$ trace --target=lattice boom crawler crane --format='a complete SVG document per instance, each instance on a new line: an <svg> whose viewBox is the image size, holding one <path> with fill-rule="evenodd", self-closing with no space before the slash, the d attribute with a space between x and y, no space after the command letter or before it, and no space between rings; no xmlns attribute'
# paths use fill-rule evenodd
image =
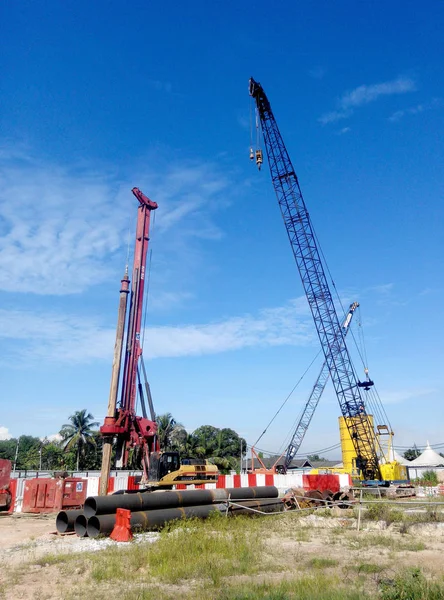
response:
<svg viewBox="0 0 444 600"><path fill-rule="evenodd" d="M249 92L255 102L263 134L272 181L288 236L314 321L326 362L339 403L343 418L355 451L355 472L361 479L385 481L405 478L405 469L396 471L396 465L381 464L381 451L371 420L367 414L361 391L361 387L367 387L371 382L360 382L353 367L345 341L344 332L338 318L317 245L310 218L302 194L297 177L275 119L268 99L260 83L251 78L249 82ZM261 167L262 155L257 149L249 155L256 158L256 163Z"/></svg>

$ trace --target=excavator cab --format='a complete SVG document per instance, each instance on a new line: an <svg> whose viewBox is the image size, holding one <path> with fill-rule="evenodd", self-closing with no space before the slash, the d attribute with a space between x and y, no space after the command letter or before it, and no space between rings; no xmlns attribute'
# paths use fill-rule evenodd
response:
<svg viewBox="0 0 444 600"><path fill-rule="evenodd" d="M150 454L150 463L148 473L149 487L158 488L171 489L174 484L183 483L186 485L208 483L217 483L219 472L217 466L204 459L188 458L181 459L178 452L154 452Z"/></svg>
<svg viewBox="0 0 444 600"><path fill-rule="evenodd" d="M149 478L150 482L159 482L170 473L180 470L180 457L178 452L154 452L150 455Z"/></svg>

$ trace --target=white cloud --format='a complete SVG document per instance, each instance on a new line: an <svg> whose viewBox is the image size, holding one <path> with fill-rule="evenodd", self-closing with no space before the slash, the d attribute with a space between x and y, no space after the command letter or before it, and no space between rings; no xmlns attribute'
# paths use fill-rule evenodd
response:
<svg viewBox="0 0 444 600"><path fill-rule="evenodd" d="M190 248L190 238L218 240L223 232L214 224L211 214L228 204L221 196L231 183L229 176L210 163L181 162L159 168L154 164L150 169L143 168L143 174L126 176L127 184L110 170L94 171L72 167L66 167L30 158L28 154L2 148L0 154L0 291L54 295L78 294L92 286L108 281L114 273L114 259L125 260L128 231L134 231L137 202L130 191L135 182L150 197L160 204L155 226L160 238L173 229L167 248Z"/></svg>
<svg viewBox="0 0 444 600"><path fill-rule="evenodd" d="M396 79L391 81L375 84L359 86L350 91L344 93L337 102L337 110L330 112L323 115L318 119L321 124L326 124L347 118L352 115L353 109L375 101L381 97L412 92L416 90L416 84L412 79L400 76Z"/></svg>
<svg viewBox="0 0 444 600"><path fill-rule="evenodd" d="M250 347L263 346L296 345L303 346L311 343L314 338L313 328L305 297L289 301L285 306L261 310L257 315L246 315L206 324L160 326L147 328L145 334L146 346L145 357L150 358L188 356L218 353ZM0 313L0 338L8 339L9 355L7 360L14 362L14 352L18 353L22 360L82 363L100 360L111 360L114 345L115 331L102 325L99 319L87 318L47 312L30 312L15 310L9 311L2 309Z"/></svg>
<svg viewBox="0 0 444 600"><path fill-rule="evenodd" d="M396 122L400 120L405 116L410 115L416 115L435 108L442 106L442 100L438 98L434 98L431 102L421 104L401 110L395 112L387 119L392 122Z"/></svg>
<svg viewBox="0 0 444 600"><path fill-rule="evenodd" d="M324 114L317 120L323 125L334 122L344 119L348 118L353 113L349 110L340 110L336 111L332 111Z"/></svg>
<svg viewBox="0 0 444 600"><path fill-rule="evenodd" d="M8 427L0 426L0 440L7 440L11 439L12 436L9 433Z"/></svg>

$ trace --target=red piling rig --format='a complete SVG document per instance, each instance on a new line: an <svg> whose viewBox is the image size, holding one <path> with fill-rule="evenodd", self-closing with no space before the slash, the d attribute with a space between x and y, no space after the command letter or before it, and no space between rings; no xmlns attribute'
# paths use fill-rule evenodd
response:
<svg viewBox="0 0 444 600"><path fill-rule="evenodd" d="M99 429L104 437L117 437L117 467L125 467L128 462L128 455L130 448L137 447L141 448L144 474L147 479L150 453L159 449L156 437L157 425L154 421L144 417L136 416L135 409L137 386L137 376L138 360L142 353L140 342L143 310L143 302L151 211L157 209L158 205L147 197L137 188L133 188L132 192L139 201L131 292L129 317L127 325L126 348L120 400L114 416L107 416L103 426Z"/></svg>

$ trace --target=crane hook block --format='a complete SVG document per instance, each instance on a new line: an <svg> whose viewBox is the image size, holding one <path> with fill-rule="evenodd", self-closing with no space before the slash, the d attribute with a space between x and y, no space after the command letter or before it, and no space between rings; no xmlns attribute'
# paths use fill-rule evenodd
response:
<svg viewBox="0 0 444 600"><path fill-rule="evenodd" d="M371 388L370 387L374 385L374 382L371 380L367 380L363 382L358 382L358 387L363 388L367 391Z"/></svg>
<svg viewBox="0 0 444 600"><path fill-rule="evenodd" d="M250 160L254 160L254 152L252 147L250 147L250 154L249 156Z"/></svg>
<svg viewBox="0 0 444 600"><path fill-rule="evenodd" d="M263 155L262 150L258 149L260 150L256 150L256 164L257 164L259 171L261 168L262 163L263 165Z"/></svg>

